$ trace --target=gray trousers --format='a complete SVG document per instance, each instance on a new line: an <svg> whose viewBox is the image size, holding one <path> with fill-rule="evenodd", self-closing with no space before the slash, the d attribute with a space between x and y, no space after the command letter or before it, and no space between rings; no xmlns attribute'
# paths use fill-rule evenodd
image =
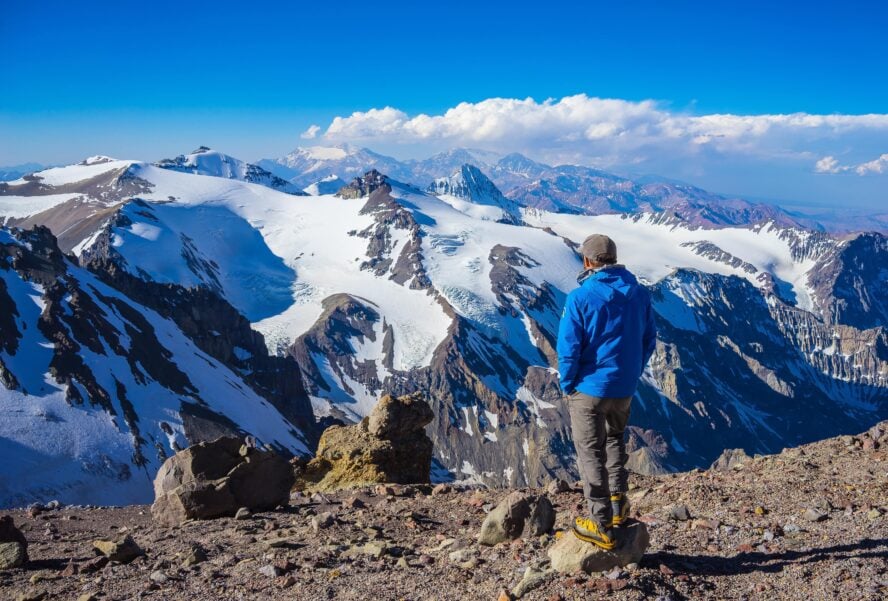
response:
<svg viewBox="0 0 888 601"><path fill-rule="evenodd" d="M631 397L619 398L606 398L594 397L575 391L567 400L571 420L572 434L577 456L578 468L584 484L584 494L589 507L590 517L604 526L609 526L612 516L610 497L612 493L626 492L628 488L626 465L627 457L624 433L629 418Z"/></svg>

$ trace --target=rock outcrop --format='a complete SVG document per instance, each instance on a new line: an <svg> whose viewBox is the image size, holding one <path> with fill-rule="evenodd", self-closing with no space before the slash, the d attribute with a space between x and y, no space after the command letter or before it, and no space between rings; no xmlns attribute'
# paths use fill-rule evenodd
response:
<svg viewBox="0 0 888 601"><path fill-rule="evenodd" d="M419 395L396 397L388 395L379 400L370 415L357 424L346 426L330 426L321 436L316 457L297 469L296 490L324 491L358 487L381 483L429 483L432 454L432 443L423 429L433 418L432 409Z"/></svg>
<svg viewBox="0 0 888 601"><path fill-rule="evenodd" d="M580 540L570 532L566 532L549 550L548 554L553 569L563 573L585 572L589 573L606 571L640 562L649 544L648 530L642 522L635 522L617 531L618 546L609 552L594 545Z"/></svg>
<svg viewBox="0 0 888 601"><path fill-rule="evenodd" d="M239 508L245 507L252 511L267 510L287 503L294 478L289 462L277 453L258 449L237 439L228 437L195 445L175 454L162 465L154 481L155 499L151 509L154 520L163 525L176 525L190 519L207 519L224 516L234 516Z"/></svg>
<svg viewBox="0 0 888 601"><path fill-rule="evenodd" d="M722 471L737 469L752 458L742 449L726 449L710 467L711 470Z"/></svg>
<svg viewBox="0 0 888 601"><path fill-rule="evenodd" d="M27 548L27 541L23 534L15 525L11 516L2 516L0 519L0 570L15 568L20 567L27 563L28 559Z"/></svg>

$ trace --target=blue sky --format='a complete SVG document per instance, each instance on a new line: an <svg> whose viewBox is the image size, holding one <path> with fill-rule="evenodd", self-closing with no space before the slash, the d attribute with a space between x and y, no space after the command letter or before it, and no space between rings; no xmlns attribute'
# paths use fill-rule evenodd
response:
<svg viewBox="0 0 888 601"><path fill-rule="evenodd" d="M819 3L638 1L617 3L368 2L39 2L7 0L0 9L0 55L6 76L0 100L0 164L70 162L97 153L155 160L206 144L249 160L282 155L299 144L351 141L399 156L429 153L456 145L520 151L542 160L580 162L622 173L651 172L687 180L717 191L816 204L841 204L880 209L888 202L888 117L888 48L884 43L888 11L880 2ZM842 115L844 120L753 119L757 116L799 114L811 116ZM489 99L530 99L532 104L498 103Z"/></svg>

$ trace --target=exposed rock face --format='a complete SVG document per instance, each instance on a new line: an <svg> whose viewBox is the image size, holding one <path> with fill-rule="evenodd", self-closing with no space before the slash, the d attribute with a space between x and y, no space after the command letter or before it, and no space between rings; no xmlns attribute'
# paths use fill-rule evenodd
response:
<svg viewBox="0 0 888 601"><path fill-rule="evenodd" d="M47 438L66 442L40 451L67 467L18 478L0 477L0 505L21 505L58 498L74 504L100 499L110 503L139 500L150 502L152 495L148 479L132 477L143 470L151 477L170 454L195 442L231 435L252 434L288 453L308 453L314 425L311 407L302 387L298 366L291 357L270 357L261 336L252 330L248 321L222 299L207 290L145 282L120 270L115 263L90 262L91 271L78 266L62 253L48 228L38 227L29 231L0 229L0 382L5 401L22 407L22 414L47 415L37 422ZM15 441L17 433L37 424L17 425L15 416L4 422L1 436ZM80 419L96 420L96 425L76 432ZM243 405L253 405L256 411L244 411ZM21 461L33 460L25 453Z"/></svg>
<svg viewBox="0 0 888 601"><path fill-rule="evenodd" d="M162 525L175 525L189 519L208 519L223 516L234 516L239 508L245 507L252 511L266 510L287 503L294 478L288 461L275 452L256 449L236 438L221 438L215 441L200 443L177 453L163 464L154 481L155 499L151 509L154 519Z"/></svg>
<svg viewBox="0 0 888 601"><path fill-rule="evenodd" d="M447 195L462 199L478 205L494 207L499 210L499 215L495 215L495 221L517 224L521 223L520 205L514 201L506 198L493 182L476 167L469 164L463 164L448 177L436 178L427 189L429 193L440 196ZM481 218L489 218L486 214Z"/></svg>
<svg viewBox="0 0 888 601"><path fill-rule="evenodd" d="M726 449L710 467L711 470L722 471L732 470L738 468L751 459L742 449Z"/></svg>
<svg viewBox="0 0 888 601"><path fill-rule="evenodd" d="M267 399L285 416L304 431L309 441L316 441L318 436L313 411L301 379L299 366L292 356L277 356L270 354L262 335L253 329L249 321L211 286L201 286L189 288L142 279L128 272L114 253L110 233L100 236L104 243L98 241L81 258L81 263L115 288L125 293L131 298L172 320L205 352L240 374L256 393ZM192 443L239 434L238 427L198 409L186 411L188 440ZM151 206L135 199L131 204L143 211L151 211Z"/></svg>
<svg viewBox="0 0 888 601"><path fill-rule="evenodd" d="M382 398L368 417L353 426L330 426L321 436L316 456L298 471L296 489L316 491L351 488L380 483L429 483L433 442L425 435L424 428L433 418L430 406L417 395L397 397L386 396Z"/></svg>
<svg viewBox="0 0 888 601"><path fill-rule="evenodd" d="M646 526L640 522L634 522L620 529L616 533L618 544L614 550L607 551L577 538L571 532L567 532L549 549L548 553L553 570L564 573L583 572L587 573L607 571L633 563L639 563L649 545L649 537Z"/></svg>
<svg viewBox="0 0 888 601"><path fill-rule="evenodd" d="M556 516L554 508L546 495L535 496L516 491L511 493L504 499L484 518L478 538L479 544L491 546L501 542L516 539L522 536L534 537L551 531L554 524Z"/></svg>
<svg viewBox="0 0 888 601"><path fill-rule="evenodd" d="M337 192L337 196L344 198L359 198L370 195L373 191L386 184L387 177L375 169L371 169L362 176L354 178L354 180L342 188Z"/></svg>
<svg viewBox="0 0 888 601"><path fill-rule="evenodd" d="M19 529L15 526L12 516L0 516L0 570L15 568L20 567L26 564L28 560L27 545L27 541L25 537Z"/></svg>

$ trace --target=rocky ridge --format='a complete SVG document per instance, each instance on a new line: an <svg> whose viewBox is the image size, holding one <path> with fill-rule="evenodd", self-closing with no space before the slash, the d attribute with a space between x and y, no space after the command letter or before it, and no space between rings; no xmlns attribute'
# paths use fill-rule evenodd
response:
<svg viewBox="0 0 888 601"><path fill-rule="evenodd" d="M579 486L555 482L546 490L524 490L520 494L547 495L556 511L555 532L506 541L490 547L475 542L484 520L507 495L507 491L424 485L381 485L314 495L294 493L287 508L231 518L187 522L173 529L154 524L146 507L33 507L11 512L12 519L27 539L29 562L23 567L0 571L0 591L9 598L64 598L117 599L174 597L188 600L229 598L274 599L285 597L356 599L510 599L571 600L606 594L608 599L828 599L876 601L888 594L888 541L888 422L857 436L845 436L749 459L725 469L654 476L631 476L632 517L650 533L650 548L639 562L606 571L560 573L554 570L553 550L573 543L563 532L583 505Z"/></svg>

